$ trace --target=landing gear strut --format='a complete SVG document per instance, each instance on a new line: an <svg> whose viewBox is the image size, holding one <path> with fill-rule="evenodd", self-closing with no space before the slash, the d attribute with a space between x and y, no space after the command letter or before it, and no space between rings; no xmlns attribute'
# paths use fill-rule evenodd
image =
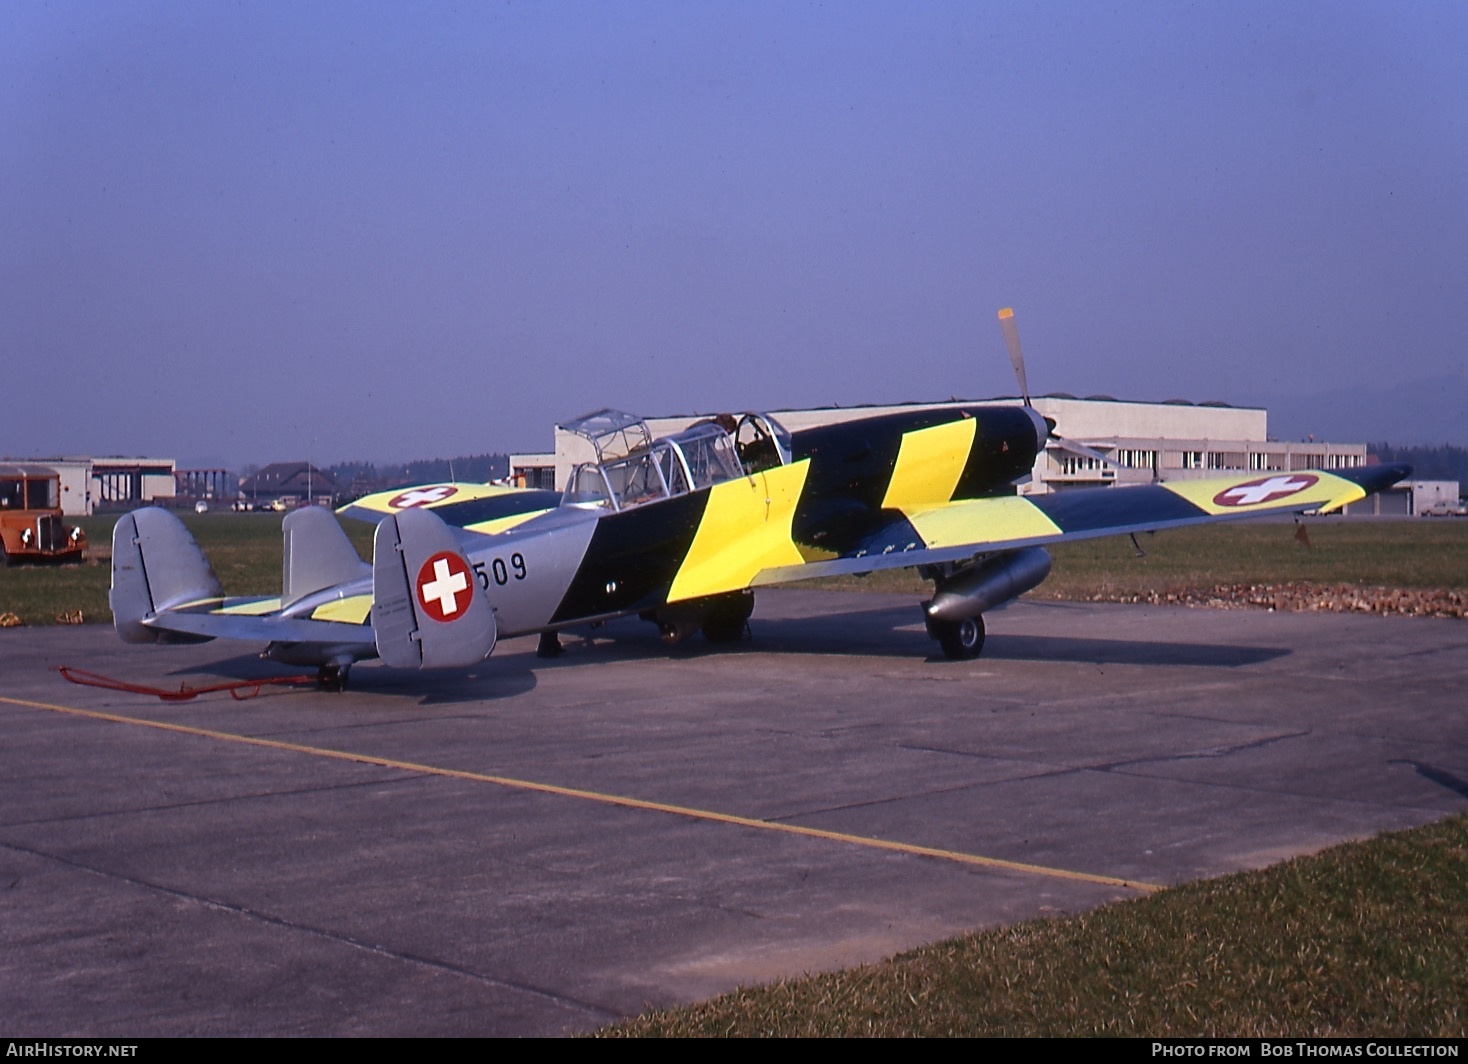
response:
<svg viewBox="0 0 1468 1064"><path fill-rule="evenodd" d="M322 690L340 693L346 690L350 668L350 664L342 664L328 663L320 666L318 670L318 683Z"/></svg>
<svg viewBox="0 0 1468 1064"><path fill-rule="evenodd" d="M639 618L657 624L662 642L668 646L676 646L700 630L708 641L714 643L741 642L748 634L748 621L754 610L754 592L746 589L693 600L689 600L640 613Z"/></svg>
<svg viewBox="0 0 1468 1064"><path fill-rule="evenodd" d="M748 621L754 610L754 593L747 590L720 596L701 627L706 639L714 643L738 642L744 639L748 630Z"/></svg>
<svg viewBox="0 0 1468 1064"><path fill-rule="evenodd" d="M969 660L979 657L984 645L986 630L982 614L956 621L942 621L927 617L926 623L929 634L938 641L945 657L951 660Z"/></svg>

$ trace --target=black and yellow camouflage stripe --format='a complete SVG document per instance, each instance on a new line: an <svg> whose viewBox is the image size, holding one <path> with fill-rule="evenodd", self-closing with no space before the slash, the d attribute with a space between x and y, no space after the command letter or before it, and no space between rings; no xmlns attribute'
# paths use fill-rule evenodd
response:
<svg viewBox="0 0 1468 1064"><path fill-rule="evenodd" d="M1222 492L1268 478L1262 473L1025 497L1014 495L1009 483L1030 470L1038 446L1029 417L1016 407L905 413L795 433L792 463L659 504L602 517L555 620L640 610L762 585L829 575L961 560L979 554L1059 541L1249 517L1271 512L1330 511L1360 499L1405 475L1398 467L1370 467L1349 471L1306 470L1292 476L1312 481L1307 487L1279 498L1236 506L1217 501Z"/></svg>

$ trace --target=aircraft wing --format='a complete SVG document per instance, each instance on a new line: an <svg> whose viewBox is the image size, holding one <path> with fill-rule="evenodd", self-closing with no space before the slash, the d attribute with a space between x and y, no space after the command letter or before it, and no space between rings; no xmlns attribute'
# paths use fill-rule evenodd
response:
<svg viewBox="0 0 1468 1064"><path fill-rule="evenodd" d="M498 534L558 507L562 497L557 492L495 485L454 482L390 490L363 497L339 509L339 515L376 524L387 516L410 509L430 509L448 525L487 535Z"/></svg>
<svg viewBox="0 0 1468 1064"><path fill-rule="evenodd" d="M955 501L936 506L898 507L895 517L841 556L763 569L752 582L755 587L817 577L959 561L985 554L1059 542L1286 513L1330 513L1388 487L1410 475L1410 467L1395 464L1369 466L1346 471L1307 470L1176 481L1142 486L1078 489L1030 497L1012 496Z"/></svg>

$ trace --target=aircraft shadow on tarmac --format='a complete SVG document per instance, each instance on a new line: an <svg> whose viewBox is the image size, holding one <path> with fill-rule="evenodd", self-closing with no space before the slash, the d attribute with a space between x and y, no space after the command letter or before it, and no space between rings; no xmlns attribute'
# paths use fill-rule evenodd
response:
<svg viewBox="0 0 1468 1064"><path fill-rule="evenodd" d="M1003 660L1111 664L1235 667L1257 664L1289 655L1288 649L1179 642L1010 633L1003 630L1003 611L994 611L980 661ZM855 655L911 658L921 655L938 664L949 664L923 630L915 608L819 615L804 619L753 620L754 641L740 646L768 653Z"/></svg>
<svg viewBox="0 0 1468 1064"><path fill-rule="evenodd" d="M352 671L351 690L379 694L399 694L415 698L423 705L477 702L511 697L528 692L536 686L536 673L525 667L524 661L505 661L492 656L480 666L428 674L417 671L387 668L376 663L365 663ZM254 654L245 654L176 669L167 674L195 688L222 682L267 680L287 676L310 676L310 670L297 670L279 663L263 660ZM260 698L272 693L288 693L292 687L260 688ZM240 697L251 697L247 689Z"/></svg>
<svg viewBox="0 0 1468 1064"><path fill-rule="evenodd" d="M926 659L939 669L964 665L945 661L924 631L915 605L819 613L804 617L754 618L750 625L751 638L736 644L711 644L698 634L673 647L662 644L650 623L625 618L594 628L563 632L564 654L546 660L533 655L534 637L509 640L481 665L465 670L447 670L431 675L364 662L352 671L351 690L414 697L423 705L463 703L513 697L535 688L537 672L562 668L585 668L614 662L676 660L751 654L786 656L814 655L884 659ZM1281 648L1012 633L1002 631L1003 611L996 613L981 661L1031 661L1053 663L1241 668L1287 656L1289 651ZM170 674L204 687L204 676L248 681L292 674L290 668L247 654L176 670Z"/></svg>
<svg viewBox="0 0 1468 1064"><path fill-rule="evenodd" d="M802 617L762 618L757 613L750 623L751 638L739 643L714 645L697 635L672 648L661 644L650 624L629 620L616 621L578 638L578 632L563 636L567 653L556 659L536 661L535 668L582 667L610 661L692 658L714 654L823 655L850 657L926 659L940 666L949 665L923 630L919 612L916 605L820 613ZM1214 667L1243 667L1287 656L1291 651L1282 648L1009 633L1002 631L1003 611L996 611L981 660L1000 660Z"/></svg>

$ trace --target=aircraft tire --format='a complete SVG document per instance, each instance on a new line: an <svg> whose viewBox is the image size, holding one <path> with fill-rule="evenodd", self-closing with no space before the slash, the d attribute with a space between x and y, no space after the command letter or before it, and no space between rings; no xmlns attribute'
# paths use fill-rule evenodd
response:
<svg viewBox="0 0 1468 1064"><path fill-rule="evenodd" d="M747 623L753 611L754 597L753 592L741 591L722 597L717 603L702 626L703 634L708 641L714 643L741 642L749 629Z"/></svg>
<svg viewBox="0 0 1468 1064"><path fill-rule="evenodd" d="M318 683L322 690L337 693L344 692L347 687L350 665L346 664L322 664L318 670Z"/></svg>
<svg viewBox="0 0 1468 1064"><path fill-rule="evenodd" d="M930 630L939 643L945 657L950 660L970 660L980 657L986 637L985 623L981 615L955 622L930 621Z"/></svg>

